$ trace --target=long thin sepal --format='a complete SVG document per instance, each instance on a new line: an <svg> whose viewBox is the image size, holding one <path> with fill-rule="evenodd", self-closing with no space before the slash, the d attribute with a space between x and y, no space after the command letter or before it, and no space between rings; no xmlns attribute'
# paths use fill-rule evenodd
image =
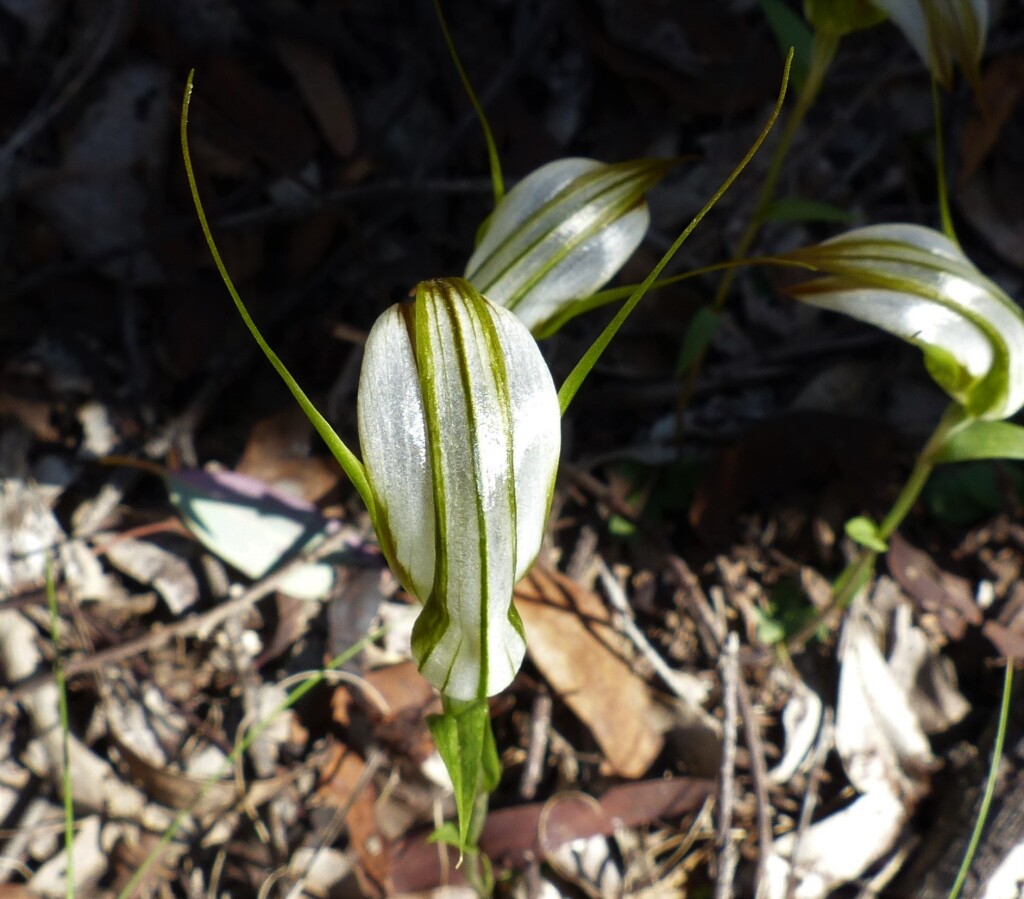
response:
<svg viewBox="0 0 1024 899"><path fill-rule="evenodd" d="M268 360L282 379L317 432L331 451L361 496L372 517L375 513L372 494L363 466L312 403L285 366L266 341L249 314L227 270L213 236L200 196L191 158L188 136L188 116L193 87L194 70L188 74L184 95L180 125L180 135L183 159L191 194L204 237L218 272L244 323Z"/></svg>
<svg viewBox="0 0 1024 899"><path fill-rule="evenodd" d="M616 334L642 299L658 279L665 268L688 237L744 170L764 142L780 114L787 90L793 57L792 49L787 56L784 68L781 88L774 108L768 120L751 147L735 168L677 238L641 284L623 305L567 377L559 391L559 404L563 415L582 384Z"/></svg>

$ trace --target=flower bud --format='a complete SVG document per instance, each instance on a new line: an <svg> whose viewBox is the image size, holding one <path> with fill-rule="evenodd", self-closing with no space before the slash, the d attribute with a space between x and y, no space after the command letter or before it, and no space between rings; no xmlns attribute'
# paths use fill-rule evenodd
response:
<svg viewBox="0 0 1024 899"><path fill-rule="evenodd" d="M842 313L874 325L922 348L930 375L972 417L993 420L1008 418L1024 405L1024 311L994 283L983 275L953 242L937 231L912 224L885 224L857 229L814 246L791 252L786 256L828 274L791 289L797 298L814 305Z"/></svg>
<svg viewBox="0 0 1024 899"><path fill-rule="evenodd" d="M467 266L464 276L482 293L497 304L511 310L534 332L564 307L599 290L618 272L644 237L650 218L644 195L674 164L668 160L639 160L610 165L583 158L566 158L543 165L518 183L497 205Z"/></svg>
<svg viewBox="0 0 1024 899"><path fill-rule="evenodd" d="M514 584L526 573L539 551L551 500L560 447L560 416L557 394L548 369L532 336L514 314L491 303L462 278L421 282L414 303L391 306L376 322L367 339L358 392L358 422L363 461L374 499L374 517L382 549L405 588L424 604L412 634L412 650L422 674L441 692L453 698L468 700L494 694L509 685L526 653L523 626L512 602Z"/></svg>

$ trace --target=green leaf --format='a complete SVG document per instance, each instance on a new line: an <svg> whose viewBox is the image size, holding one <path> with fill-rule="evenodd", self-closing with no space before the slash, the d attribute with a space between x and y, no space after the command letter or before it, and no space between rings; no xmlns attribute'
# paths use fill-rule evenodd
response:
<svg viewBox="0 0 1024 899"><path fill-rule="evenodd" d="M888 551L888 544L881 538L877 524L869 518L862 516L858 516L847 521L845 525L845 534L858 544L876 552L883 553Z"/></svg>
<svg viewBox="0 0 1024 899"><path fill-rule="evenodd" d="M1018 465L980 460L966 462L953 466L943 466L934 470L923 492L924 499L930 513L947 526L959 528L970 527L1003 511L1013 504L1019 503L1024 495L1024 473Z"/></svg>
<svg viewBox="0 0 1024 899"><path fill-rule="evenodd" d="M372 492L361 463L312 403L282 361L269 345L251 317L227 270L215 241L201 199L192 163L188 139L188 116L193 86L194 72L190 72L186 84L180 122L180 139L184 164L191 194L202 231L215 266L241 318L267 359L283 381L321 438L328 447L360 495L375 525L377 521Z"/></svg>
<svg viewBox="0 0 1024 899"><path fill-rule="evenodd" d="M704 306L698 309L689 323L683 341L676 367L676 377L680 376L689 369L700 356L706 351L718 328L723 317L710 306Z"/></svg>
<svg viewBox="0 0 1024 899"><path fill-rule="evenodd" d="M488 702L482 699L466 703L444 697L444 714L428 716L427 723L452 782L458 817L457 838L453 844L463 853L475 851L486 813L487 795L496 788L500 780L500 765L490 721Z"/></svg>
<svg viewBox="0 0 1024 899"><path fill-rule="evenodd" d="M755 608L756 626L758 638L764 645L770 646L787 640L807 627L817 617L817 610L808 600L799 583L793 578L784 578L778 582L769 595L765 609ZM827 629L823 623L818 636L823 635Z"/></svg>
<svg viewBox="0 0 1024 899"><path fill-rule="evenodd" d="M458 849L461 845L459 831L457 825L452 822L444 822L431 833L427 838L427 844L441 844L451 846Z"/></svg>
<svg viewBox="0 0 1024 899"><path fill-rule="evenodd" d="M810 67L812 53L813 35L806 22L787 5L779 0L759 0L759 4L768 21L780 49L784 54L792 47L794 54L792 68L793 83L799 88L804 84Z"/></svg>
<svg viewBox="0 0 1024 899"><path fill-rule="evenodd" d="M768 206L762 216L764 221L790 222L825 222L843 224L847 224L854 218L848 211L832 204L820 201L796 197L774 199Z"/></svg>
<svg viewBox="0 0 1024 899"><path fill-rule="evenodd" d="M974 421L952 434L938 450L934 458L935 463L961 462L971 460L994 459L1024 460L1024 427L1004 421Z"/></svg>
<svg viewBox="0 0 1024 899"><path fill-rule="evenodd" d="M877 25L885 19L885 14L876 9L868 0L804 0L804 15L816 30L840 36Z"/></svg>

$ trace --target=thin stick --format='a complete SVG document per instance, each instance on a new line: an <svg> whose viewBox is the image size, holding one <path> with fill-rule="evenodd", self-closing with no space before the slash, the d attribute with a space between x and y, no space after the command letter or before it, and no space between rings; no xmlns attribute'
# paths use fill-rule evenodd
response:
<svg viewBox="0 0 1024 899"><path fill-rule="evenodd" d="M759 840L758 882L758 896L767 888L767 864L772 845L771 810L767 784L768 780L764 748L748 687L742 677L737 678L737 694L744 723L744 736L751 758L751 770L757 805L757 817ZM707 654L716 658L721 652L725 638L697 578L681 558L670 555L669 561L675 572L685 600L692 610L698 626L698 631Z"/></svg>
<svg viewBox="0 0 1024 899"><path fill-rule="evenodd" d="M543 774L543 768L549 742L553 701L547 690L541 690L535 699L532 710L526 761L520 783L519 794L524 800L532 800L535 796Z"/></svg>
<svg viewBox="0 0 1024 899"><path fill-rule="evenodd" d="M619 613L622 630L649 663L662 681L676 697L688 703L692 701L680 688L673 670L660 656L644 635L636 624L628 600L621 586L602 558L598 555L597 560L599 576L611 603Z"/></svg>
<svg viewBox="0 0 1024 899"><path fill-rule="evenodd" d="M772 846L771 807L767 786L768 780L764 747L760 733L760 729L754 713L754 707L746 683L741 676L738 680L738 698L744 724L744 735L751 759L751 771L756 800L759 841L758 853L757 896L763 895L768 886L767 865Z"/></svg>
<svg viewBox="0 0 1024 899"><path fill-rule="evenodd" d="M832 741L833 714L831 709L826 709L821 727L815 744L812 767L803 799L800 816L790 857L790 866L785 893L786 899L793 899L797 885L796 874L796 867L804 837L811 821L818 797L818 788L824 772L824 766Z"/></svg>

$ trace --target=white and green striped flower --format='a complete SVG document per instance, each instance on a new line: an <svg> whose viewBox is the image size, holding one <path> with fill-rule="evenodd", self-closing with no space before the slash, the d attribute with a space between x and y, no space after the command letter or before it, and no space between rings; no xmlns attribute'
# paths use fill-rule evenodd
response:
<svg viewBox="0 0 1024 899"><path fill-rule="evenodd" d="M870 323L922 348L930 375L963 408L969 417L990 420L1007 419L1024 405L1024 312L1005 292L981 273L952 241L933 229L909 224L887 224L860 228L813 246L786 255L827 275L794 287L792 294L804 301Z"/></svg>
<svg viewBox="0 0 1024 899"><path fill-rule="evenodd" d="M523 626L512 602L514 584L527 572L539 550L550 505L560 446L560 412L552 378L533 338L516 316L486 299L465 280L454 278L421 282L414 303L391 306L375 323L367 341L358 392L358 424L364 464L371 491L375 524L384 553L405 587L424 604L413 631L413 653L424 676L447 697L469 700L497 693L511 682L525 654Z"/></svg>
<svg viewBox="0 0 1024 899"><path fill-rule="evenodd" d="M988 20L988 0L871 0L873 5L887 14L903 33L930 70L935 80L947 88L951 87L953 79L953 66L956 62L972 82L976 79L984 49Z"/></svg>
<svg viewBox="0 0 1024 899"><path fill-rule="evenodd" d="M498 203L465 270L465 277L494 303L512 310L534 332L568 305L601 289L619 270L641 242L649 224L649 214L644 195L674 164L665 160L639 160L609 165L585 158L565 158L544 165L523 179Z"/></svg>

